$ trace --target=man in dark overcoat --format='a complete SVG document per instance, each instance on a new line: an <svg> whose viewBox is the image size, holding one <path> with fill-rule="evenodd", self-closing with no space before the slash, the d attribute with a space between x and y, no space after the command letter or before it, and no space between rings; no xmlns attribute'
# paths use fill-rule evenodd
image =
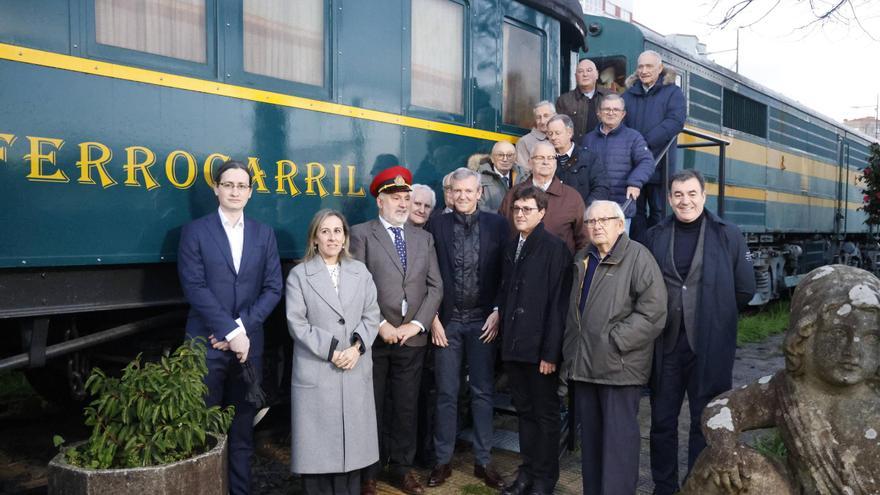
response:
<svg viewBox="0 0 880 495"><path fill-rule="evenodd" d="M670 175L675 171L676 153L677 149L674 141L683 128L687 116L686 100L681 89L676 83L676 75L674 71L663 66L661 57L656 51L648 50L639 55L636 74L627 79L628 88L623 95L627 112L624 123L628 127L636 130L642 134L655 160L659 159L655 171L643 188L637 200L637 209L632 226L632 238L641 242L645 231L663 218L664 212L663 183L664 172L668 171ZM666 155L662 156L664 150L668 150Z"/></svg>
<svg viewBox="0 0 880 495"><path fill-rule="evenodd" d="M561 424L557 391L568 295L572 281L571 254L564 241L544 229L543 222L550 196L538 187L529 186L515 190L512 198L512 222L519 235L509 241L503 256L503 280L500 292L502 347L501 356L509 377L512 399L518 414L520 449L523 457L515 481L504 489L503 494L511 495L552 493L559 476L558 450Z"/></svg>
<svg viewBox="0 0 880 495"><path fill-rule="evenodd" d="M738 311L746 306L755 293L755 281L751 259L743 235L738 227L705 209L705 181L698 171L684 170L673 175L670 181L668 200L674 213L647 232L645 245L650 249L662 271L668 294L668 316L664 331L655 343L651 389L651 406L652 416L650 440L652 473L656 495L670 495L678 491L678 419L685 392L688 397L691 423L688 450L689 471L706 444L700 429L701 414L709 400L732 387L732 371L736 346Z"/></svg>

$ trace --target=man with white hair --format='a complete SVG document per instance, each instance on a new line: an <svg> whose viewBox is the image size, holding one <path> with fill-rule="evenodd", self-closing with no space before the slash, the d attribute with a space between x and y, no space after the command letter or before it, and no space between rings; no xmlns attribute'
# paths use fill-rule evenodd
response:
<svg viewBox="0 0 880 495"><path fill-rule="evenodd" d="M521 167L515 164L516 152L514 145L507 141L499 141L494 144L488 160L481 163L478 169L481 181L482 193L479 202L480 209L491 212L496 212L508 191L515 185L524 181L528 174Z"/></svg>
<svg viewBox="0 0 880 495"><path fill-rule="evenodd" d="M683 93L676 83L676 75L674 71L663 66L661 55L651 49L639 55L636 73L627 79L628 88L623 95L627 112L624 123L642 134L655 160L660 159L654 172L642 189L636 201L637 206L631 232L634 239L641 240L646 230L660 221L665 215L665 205L663 177L665 172L674 173L677 150L674 140L683 128L686 117L686 101ZM668 150L665 156L661 157L668 144Z"/></svg>
<svg viewBox="0 0 880 495"><path fill-rule="evenodd" d="M524 135L517 141L516 148L517 155L516 160L516 164L526 170L531 170L530 160L534 146L540 142L547 142L548 139L546 135L547 125L550 119L557 114L555 106L552 102L544 100L533 106L533 111L535 118L535 125L528 134Z"/></svg>
<svg viewBox="0 0 880 495"><path fill-rule="evenodd" d="M444 289L443 299L439 309L439 321L432 326L432 341L434 345L434 364L437 393L434 438L436 461L427 482L429 488L443 485L452 474L451 464L457 437L458 401L463 365L466 364L473 426L474 475L491 488L503 488L503 480L490 464L493 433L494 364L499 320L497 296L501 280L501 258L503 248L509 237L508 223L500 215L478 209L478 203L482 191L479 173L467 168L457 168L451 175L453 213L433 218L425 228L433 235Z"/></svg>
<svg viewBox="0 0 880 495"><path fill-rule="evenodd" d="M586 207L580 194L577 190L562 183L556 175L557 161L553 145L548 142L537 143L533 150L531 159L532 171L531 179L516 186L509 191L499 209L499 213L506 217L511 225L515 224L515 216L512 209L516 190L530 186L534 186L548 193L548 204L543 222L547 231L562 239L573 255L588 244L587 234L584 224L584 212Z"/></svg>
<svg viewBox="0 0 880 495"><path fill-rule="evenodd" d="M619 205L613 201L599 200L591 203L586 215L591 245L577 254L574 261L576 271L572 286L563 349L563 361L567 363L566 378L574 392L575 410L581 425L583 493L588 495L631 494L636 492L639 474L640 433L638 411L641 390L650 378L654 339L663 331L667 312L667 296L662 272L646 247L629 239L624 230L625 217Z"/></svg>
<svg viewBox="0 0 880 495"><path fill-rule="evenodd" d="M433 189L423 184L413 184L411 196L412 205L409 217L409 222L418 227L424 227L430 217L436 203L436 195Z"/></svg>

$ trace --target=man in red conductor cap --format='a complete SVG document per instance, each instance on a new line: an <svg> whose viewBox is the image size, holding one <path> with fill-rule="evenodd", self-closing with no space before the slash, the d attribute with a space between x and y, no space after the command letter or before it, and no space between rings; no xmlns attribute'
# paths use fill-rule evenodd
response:
<svg viewBox="0 0 880 495"><path fill-rule="evenodd" d="M412 467L417 445L416 434L418 393L428 340L427 332L441 302L443 290L432 234L407 222L411 206L412 173L404 167L394 166L377 173L371 184L370 192L376 198L378 218L352 227L350 245L352 256L366 264L374 279L382 318L379 328L379 336L372 345L373 365L373 380L380 444L380 462L366 469L362 476L362 494L376 494L376 480L384 465L388 463L394 484L407 494L420 495L425 491ZM390 392L390 401L386 402L386 391ZM394 425L387 432L384 425Z"/></svg>

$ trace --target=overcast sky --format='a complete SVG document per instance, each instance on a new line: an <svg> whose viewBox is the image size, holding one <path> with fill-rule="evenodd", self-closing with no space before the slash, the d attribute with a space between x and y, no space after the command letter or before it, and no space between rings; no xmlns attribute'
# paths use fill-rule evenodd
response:
<svg viewBox="0 0 880 495"><path fill-rule="evenodd" d="M874 115L877 96L880 91L880 1L856 0L863 25L877 40L872 40L859 26L836 23L809 29L796 29L813 18L809 11L809 2L797 0L781 0L779 7L763 20L740 31L740 73L815 110L838 120ZM714 0L635 0L633 19L663 34L696 34L711 52L735 48L737 26L745 25L759 17L776 0L759 0L739 19L722 31L706 24L721 18L724 7L731 4L733 0L717 0L720 7L713 11ZM732 52L708 56L716 62L733 70L736 54ZM819 5L825 0L813 0Z"/></svg>

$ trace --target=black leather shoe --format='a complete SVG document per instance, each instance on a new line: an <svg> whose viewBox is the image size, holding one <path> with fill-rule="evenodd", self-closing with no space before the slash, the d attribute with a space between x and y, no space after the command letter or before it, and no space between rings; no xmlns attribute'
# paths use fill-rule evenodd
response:
<svg viewBox="0 0 880 495"><path fill-rule="evenodd" d="M427 484L428 487L438 487L445 483L452 473L451 466L448 464L438 464L431 470Z"/></svg>
<svg viewBox="0 0 880 495"><path fill-rule="evenodd" d="M498 472L494 470L491 465L487 464L487 465L474 464L473 475L484 482L486 486L496 489L503 489L505 485L504 481Z"/></svg>
<svg viewBox="0 0 880 495"><path fill-rule="evenodd" d="M502 490L501 495L529 495L532 483L530 482L517 479L512 484L505 486Z"/></svg>

